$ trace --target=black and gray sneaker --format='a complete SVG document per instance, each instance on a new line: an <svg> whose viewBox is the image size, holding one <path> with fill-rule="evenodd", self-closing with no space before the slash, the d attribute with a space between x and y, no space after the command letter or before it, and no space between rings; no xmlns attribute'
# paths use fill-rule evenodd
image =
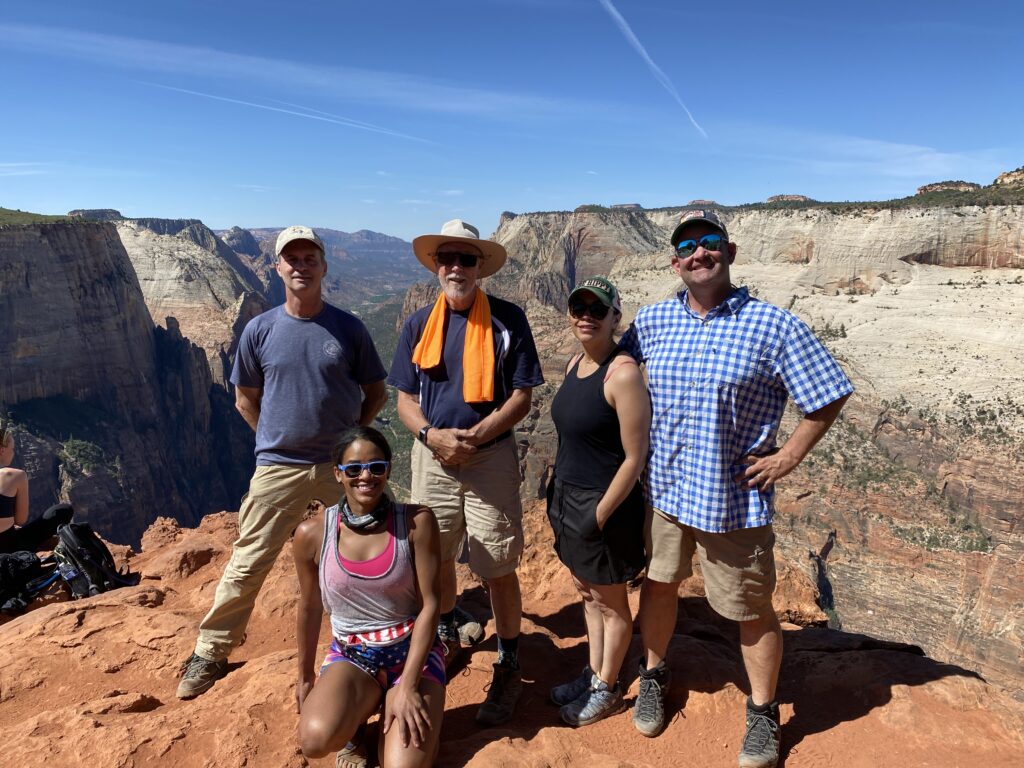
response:
<svg viewBox="0 0 1024 768"><path fill-rule="evenodd" d="M642 659L639 668L639 693L634 706L632 718L634 726L643 735L649 737L657 736L665 726L665 701L671 678L670 671L663 660L654 668L648 671Z"/></svg>
<svg viewBox="0 0 1024 768"><path fill-rule="evenodd" d="M579 676L565 683L553 687L550 692L550 698L551 702L560 707L569 704L582 696L589 688L594 674L591 668L587 665Z"/></svg>
<svg viewBox="0 0 1024 768"><path fill-rule="evenodd" d="M485 634L484 629L480 622L471 614L467 611L456 605L454 609L454 615L455 623L462 646L472 646L476 645L482 641Z"/></svg>
<svg viewBox="0 0 1024 768"><path fill-rule="evenodd" d="M615 686L611 687L595 674L591 679L588 689L578 698L560 708L560 715L565 723L575 726L584 726L621 712L625 706L620 685L616 682Z"/></svg>
<svg viewBox="0 0 1024 768"><path fill-rule="evenodd" d="M746 729L738 761L739 768L776 768L779 757L781 734L779 710L777 702L769 703L766 713L754 710L752 701L748 698L746 706Z"/></svg>
<svg viewBox="0 0 1024 768"><path fill-rule="evenodd" d="M227 672L227 660L212 661L200 656L195 652L179 668L180 679L176 694L179 699L189 699L199 696L213 686L216 681L226 676Z"/></svg>
<svg viewBox="0 0 1024 768"><path fill-rule="evenodd" d="M502 724L511 719L522 692L522 679L520 670L494 663L492 680L485 700L476 714L476 721L479 725L488 726L494 726Z"/></svg>
<svg viewBox="0 0 1024 768"><path fill-rule="evenodd" d="M443 624L440 624L438 630L438 636L442 644L446 671L451 671L456 664L461 660L463 653L463 648L459 634L453 625L447 627Z"/></svg>

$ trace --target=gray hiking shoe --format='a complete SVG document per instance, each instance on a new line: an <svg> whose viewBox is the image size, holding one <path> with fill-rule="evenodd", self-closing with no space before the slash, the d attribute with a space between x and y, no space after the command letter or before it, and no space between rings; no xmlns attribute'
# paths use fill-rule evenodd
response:
<svg viewBox="0 0 1024 768"><path fill-rule="evenodd" d="M561 707L575 701L588 691L594 674L588 664L583 670L580 676L568 682L559 685L552 688L550 692L550 700L556 705Z"/></svg>
<svg viewBox="0 0 1024 768"><path fill-rule="evenodd" d="M632 718L634 726L643 735L649 737L657 736L665 726L665 701L671 677L670 671L662 660L653 670L648 670L642 660L640 664L639 693L634 706Z"/></svg>
<svg viewBox="0 0 1024 768"><path fill-rule="evenodd" d="M494 664L492 680L485 701L479 709L476 715L476 721L479 725L488 726L495 726L507 722L512 716L522 692L521 670Z"/></svg>
<svg viewBox="0 0 1024 768"><path fill-rule="evenodd" d="M746 729L738 761L739 768L776 768L779 757L781 734L779 711L777 702L771 702L767 713L762 713L752 710L752 701L748 698L746 709Z"/></svg>
<svg viewBox="0 0 1024 768"><path fill-rule="evenodd" d="M211 661L194 653L180 666L179 673L181 677L176 694L179 699L189 699L199 696L213 686L216 681L226 676L227 672L227 660Z"/></svg>
<svg viewBox="0 0 1024 768"><path fill-rule="evenodd" d="M472 615L458 606L454 607L454 617L460 640L463 646L473 646L481 642L484 637L484 629L480 622Z"/></svg>
<svg viewBox="0 0 1024 768"><path fill-rule="evenodd" d="M565 705L560 708L560 715L567 724L575 726L584 726L598 721L604 718L621 712L625 707L622 694L621 687L617 682L613 689L594 675L586 692L574 701Z"/></svg>

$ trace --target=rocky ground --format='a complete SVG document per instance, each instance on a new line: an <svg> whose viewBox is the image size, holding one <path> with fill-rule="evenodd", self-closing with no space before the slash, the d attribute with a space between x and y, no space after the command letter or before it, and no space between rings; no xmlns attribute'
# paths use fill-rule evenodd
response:
<svg viewBox="0 0 1024 768"><path fill-rule="evenodd" d="M0 627L0 729L5 765L228 767L333 765L333 758L307 762L296 748L294 610L297 587L288 547L271 574L257 604L246 642L232 658L228 677L191 703L174 698L176 667L190 651L198 621L207 608L235 532L234 514L208 516L196 530L182 529L168 519L157 520L144 537L142 554L118 551L144 577L140 585L72 603L54 599ZM525 610L522 651L527 686L515 721L503 728L479 729L472 719L484 696L495 651L492 631L449 686L439 766L623 767L628 766L734 766L741 736L745 685L733 628L713 615L703 598L699 576L683 584L680 591L680 616L669 654L677 683L670 697L671 723L659 739L644 739L633 730L627 712L579 731L562 725L546 691L586 662L581 615L566 574L552 553L546 520L538 507L527 510L528 551L522 566ZM799 569L785 563L776 602L786 626L786 652L779 692L784 723L784 766L1018 766L1024 761L1024 706L971 671L929 659L917 647L821 628L826 618L815 604L815 589ZM484 589L463 572L464 605L482 617L487 614ZM640 638L635 637L624 671L632 706Z"/></svg>

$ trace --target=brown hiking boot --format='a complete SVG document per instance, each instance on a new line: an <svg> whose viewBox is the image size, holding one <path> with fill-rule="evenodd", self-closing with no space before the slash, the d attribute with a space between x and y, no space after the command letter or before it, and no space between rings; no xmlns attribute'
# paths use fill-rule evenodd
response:
<svg viewBox="0 0 1024 768"><path fill-rule="evenodd" d="M475 721L480 725L487 726L494 726L502 724L511 719L522 692L521 670L494 664L492 680L485 701L478 710Z"/></svg>
<svg viewBox="0 0 1024 768"><path fill-rule="evenodd" d="M178 671L181 677L176 694L179 699L189 699L197 697L211 688L217 680L227 675L227 660L212 661L193 653L182 665Z"/></svg>

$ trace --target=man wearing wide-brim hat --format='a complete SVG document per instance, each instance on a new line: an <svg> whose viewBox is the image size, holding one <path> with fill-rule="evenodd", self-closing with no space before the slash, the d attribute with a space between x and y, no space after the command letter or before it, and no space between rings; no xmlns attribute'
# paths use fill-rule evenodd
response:
<svg viewBox="0 0 1024 768"><path fill-rule="evenodd" d="M517 656L522 609L517 567L523 548L522 511L519 496L521 477L513 427L531 410L532 389L544 380L526 314L518 306L485 293L478 285L479 279L495 274L506 261L506 250L498 243L480 238L478 229L458 219L445 223L440 234L417 237L412 244L417 259L438 278L442 292L435 303L410 315L403 327L387 382L398 389L398 413L403 423L417 438L412 451L412 501L432 508L441 529L442 573L440 636L446 646L449 665L461 647L454 617L456 593L455 563L465 539L471 571L487 581L498 639L499 658L486 700L476 715L478 723L494 726L511 718L522 687Z"/></svg>

